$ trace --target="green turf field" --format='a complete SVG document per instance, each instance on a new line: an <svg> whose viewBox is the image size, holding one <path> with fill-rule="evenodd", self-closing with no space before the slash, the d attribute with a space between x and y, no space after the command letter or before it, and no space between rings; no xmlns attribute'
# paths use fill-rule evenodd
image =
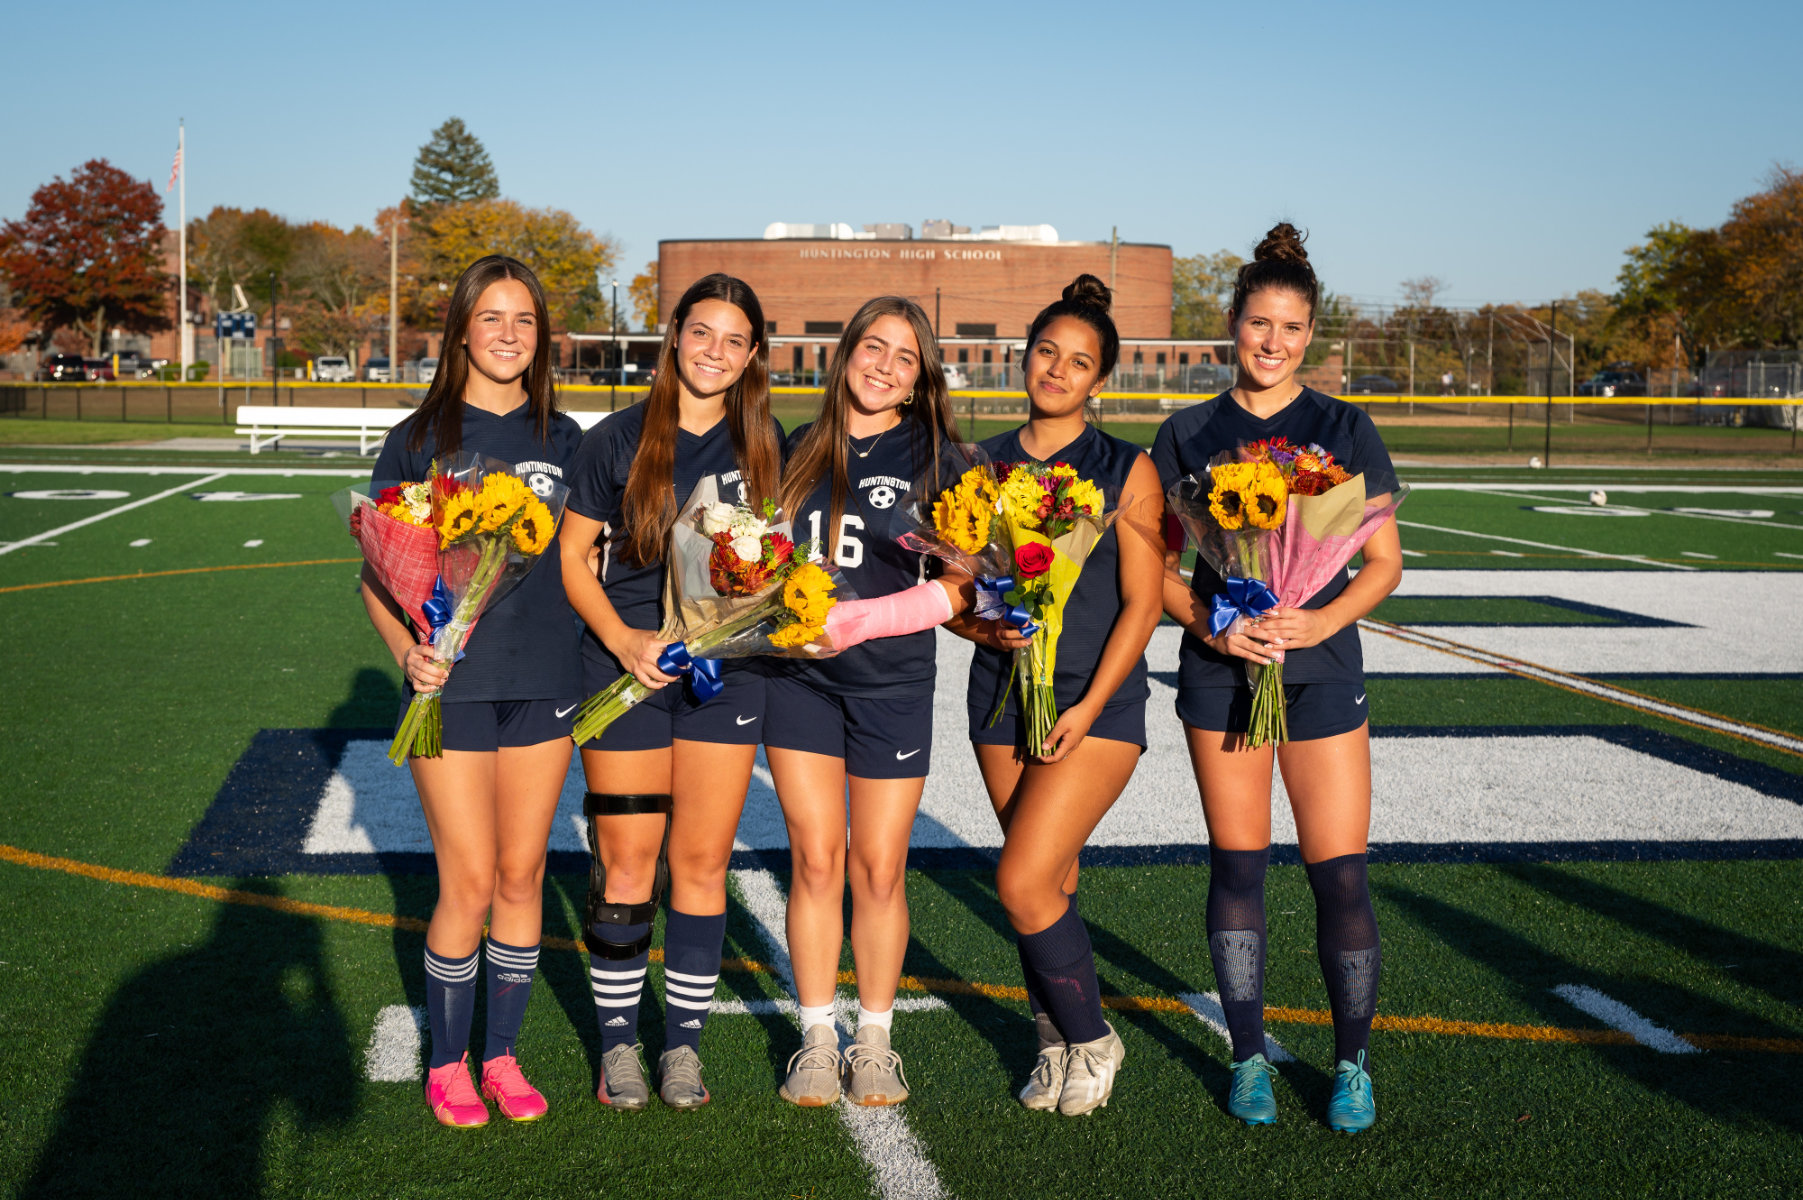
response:
<svg viewBox="0 0 1803 1200"><path fill-rule="evenodd" d="M1407 585L1373 616L1441 647L1405 645L1376 626L1365 634L1375 747L1422 747L1419 770L1466 746L1448 791L1408 799L1378 790L1372 873L1386 968L1372 1056L1380 1125L1357 1138L1325 1131L1331 1044L1303 869L1282 855L1270 878L1269 1031L1285 1048L1277 1127L1248 1131L1224 1115L1228 1047L1188 1005L1215 986L1201 923L1207 867L1159 844L1197 841L1195 818L1114 833L1084 872L1083 908L1127 1060L1111 1105L1081 1121L1024 1112L1013 1100L1034 1050L1013 946L983 858L984 801L941 797L942 835L909 873L913 934L896 1034L915 1096L889 1114L791 1109L774 1092L800 1034L782 1012L781 854L735 860L725 973L703 1046L714 1103L694 1114L605 1112L592 1100L599 1044L575 929L586 877L554 836L544 957L520 1052L552 1111L536 1124L453 1133L434 1124L413 1081L380 1078L370 1050L388 1010L423 1004L420 921L432 910L434 881L405 856L347 855L340 870L309 867L299 837L316 817L298 781L334 765L362 789L352 758L394 720L400 681L361 615L353 548L324 498L360 468L305 455L233 457L68 452L0 473L0 609L10 641L0 709L9 802L0 808L0 1056L15 1099L0 1114L0 1185L7 1195L547 1195L793 1197L1795 1195L1803 1137L1794 1091L1803 1063L1803 803L1802 473L1405 470L1421 486L1402 509ZM1163 682L1137 804L1193 805ZM1448 812L1516 812L1508 779L1473 777L1492 761L1554 802L1518 816L1522 835L1464 834ZM1553 988L1590 988L1667 1035L1637 1034L1580 1009ZM333 746L324 766L263 749L286 735ZM203 837L237 796L243 845ZM1473 666L1460 647L1553 672L1545 677ZM662 1048L657 986L642 1010L647 1056ZM934 773L969 771L964 746L941 737ZM1704 807L1747 825L1710 842ZM1155 680L1175 667L1164 632L1152 652ZM1565 739L1582 749L1531 774Z"/></svg>

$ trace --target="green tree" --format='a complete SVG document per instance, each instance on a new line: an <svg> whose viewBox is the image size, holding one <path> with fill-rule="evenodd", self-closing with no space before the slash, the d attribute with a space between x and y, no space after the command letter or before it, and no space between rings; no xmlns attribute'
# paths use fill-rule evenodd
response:
<svg viewBox="0 0 1803 1200"><path fill-rule="evenodd" d="M1222 338L1226 336L1225 308L1231 298L1235 279L1245 260L1230 251L1222 250L1212 254L1200 254L1173 258L1173 277L1172 335L1179 338Z"/></svg>
<svg viewBox="0 0 1803 1200"><path fill-rule="evenodd" d="M416 155L411 182L413 201L428 209L436 206L496 199L500 194L498 180L489 155L479 139L469 131L460 118L452 117L440 126Z"/></svg>

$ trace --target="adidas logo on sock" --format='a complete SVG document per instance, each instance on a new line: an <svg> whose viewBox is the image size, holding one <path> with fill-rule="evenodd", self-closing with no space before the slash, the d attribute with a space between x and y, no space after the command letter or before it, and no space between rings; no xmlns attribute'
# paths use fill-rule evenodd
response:
<svg viewBox="0 0 1803 1200"><path fill-rule="evenodd" d="M690 1029L697 1029L701 1028L703 1023L701 1019L694 1018L681 1023L681 1028Z"/></svg>
<svg viewBox="0 0 1803 1200"><path fill-rule="evenodd" d="M625 1026L629 1022L622 1016L614 1016L604 1024L609 1027Z"/></svg>

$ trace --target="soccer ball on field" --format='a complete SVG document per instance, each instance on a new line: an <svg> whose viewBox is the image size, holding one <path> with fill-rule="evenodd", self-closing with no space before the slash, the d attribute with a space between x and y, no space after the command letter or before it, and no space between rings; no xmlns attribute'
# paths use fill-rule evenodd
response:
<svg viewBox="0 0 1803 1200"><path fill-rule="evenodd" d="M1593 506L1602 507L1607 505L1608 501L1606 492L1600 489L1596 489L1589 492L1589 501Z"/></svg>
<svg viewBox="0 0 1803 1200"><path fill-rule="evenodd" d="M1527 463L1530 469L1538 469L1543 466L1542 459L1538 456L1531 456Z"/></svg>

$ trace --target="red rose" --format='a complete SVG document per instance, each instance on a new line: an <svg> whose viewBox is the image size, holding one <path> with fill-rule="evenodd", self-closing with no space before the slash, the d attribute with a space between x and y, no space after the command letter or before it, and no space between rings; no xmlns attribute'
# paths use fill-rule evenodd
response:
<svg viewBox="0 0 1803 1200"><path fill-rule="evenodd" d="M1047 572L1055 560L1055 553L1050 546L1040 543L1029 543L1018 548L1015 553L1015 563L1018 571L1024 580L1031 580Z"/></svg>
<svg viewBox="0 0 1803 1200"><path fill-rule="evenodd" d="M378 504L385 505L393 504L401 501L403 490L402 485L396 485L381 490L377 498Z"/></svg>

